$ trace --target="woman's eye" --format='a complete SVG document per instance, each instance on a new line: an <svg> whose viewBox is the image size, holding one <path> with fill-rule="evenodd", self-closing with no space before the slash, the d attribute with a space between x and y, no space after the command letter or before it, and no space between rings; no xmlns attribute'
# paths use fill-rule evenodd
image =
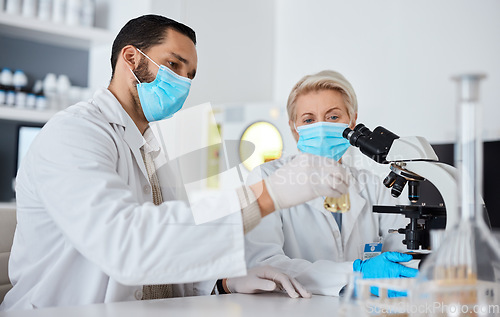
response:
<svg viewBox="0 0 500 317"><path fill-rule="evenodd" d="M311 123L313 120L314 119L305 119L303 122L307 124Z"/></svg>
<svg viewBox="0 0 500 317"><path fill-rule="evenodd" d="M335 121L339 119L339 117L334 115L332 116L330 116L329 119Z"/></svg>

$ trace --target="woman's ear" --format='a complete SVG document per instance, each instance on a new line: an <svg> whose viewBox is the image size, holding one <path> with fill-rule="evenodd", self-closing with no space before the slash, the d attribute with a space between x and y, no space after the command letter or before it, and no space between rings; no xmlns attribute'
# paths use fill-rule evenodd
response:
<svg viewBox="0 0 500 317"><path fill-rule="evenodd" d="M297 143L299 139L298 131L297 133L296 128L294 122L291 120L289 120L289 126L291 130L293 136L296 141Z"/></svg>
<svg viewBox="0 0 500 317"><path fill-rule="evenodd" d="M359 114L355 113L354 118L355 119L351 120L349 128L351 129L355 129L354 128L356 125L358 115Z"/></svg>

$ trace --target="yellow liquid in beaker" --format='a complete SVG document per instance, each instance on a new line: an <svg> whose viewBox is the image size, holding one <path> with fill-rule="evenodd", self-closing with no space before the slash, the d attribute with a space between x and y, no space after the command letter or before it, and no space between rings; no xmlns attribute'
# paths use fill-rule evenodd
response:
<svg viewBox="0 0 500 317"><path fill-rule="evenodd" d="M332 197L326 197L324 201L324 207L327 211L338 213L336 212L343 213L344 213L350 210L350 198L349 193L348 193L336 198Z"/></svg>

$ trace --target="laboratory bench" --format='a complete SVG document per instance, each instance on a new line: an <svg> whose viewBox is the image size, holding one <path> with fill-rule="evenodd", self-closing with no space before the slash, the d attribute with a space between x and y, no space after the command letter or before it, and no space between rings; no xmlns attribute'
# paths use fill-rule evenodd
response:
<svg viewBox="0 0 500 317"><path fill-rule="evenodd" d="M59 307L20 311L0 312L0 317L66 317L93 316L120 317L143 316L153 317L157 316L208 317L234 317L257 316L261 317L270 316L285 316L289 317L300 316L334 316L338 314L339 306L339 298L337 297L315 295L311 298L290 298L285 294L277 293L248 295L244 294L235 294L187 297L156 300L121 302L73 307Z"/></svg>

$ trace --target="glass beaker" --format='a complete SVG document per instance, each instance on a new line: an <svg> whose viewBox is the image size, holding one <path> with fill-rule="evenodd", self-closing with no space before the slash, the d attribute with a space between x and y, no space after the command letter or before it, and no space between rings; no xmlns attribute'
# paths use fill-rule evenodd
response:
<svg viewBox="0 0 500 317"><path fill-rule="evenodd" d="M411 316L498 316L500 312L500 245L483 219L484 204L482 198L482 183L483 145L481 135L481 107L479 103L479 83L484 75L469 74L453 77L459 85L459 98L458 135L455 151L455 164L459 172L459 203L461 216L459 223L446 232L439 246L426 260L423 264L411 293L412 304L418 308Z"/></svg>
<svg viewBox="0 0 500 317"><path fill-rule="evenodd" d="M350 209L350 197L349 193L345 193L347 194L344 194L339 197L325 197L324 204L324 208L329 211L331 212L338 213L344 213L349 211Z"/></svg>

